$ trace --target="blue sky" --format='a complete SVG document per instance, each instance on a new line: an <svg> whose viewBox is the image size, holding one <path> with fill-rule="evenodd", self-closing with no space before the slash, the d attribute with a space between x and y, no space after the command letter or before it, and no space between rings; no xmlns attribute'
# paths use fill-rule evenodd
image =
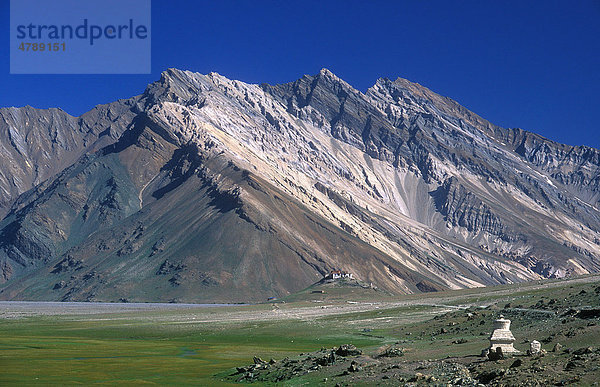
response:
<svg viewBox="0 0 600 387"><path fill-rule="evenodd" d="M562 1L351 1L204 1L152 0L152 75L10 75L8 51L9 0L0 0L4 49L0 51L0 106L60 107L74 115L79 115L96 105L142 93L148 83L157 80L164 69L174 67L204 73L215 71L229 77L252 83L281 83L295 80L305 74L313 74L326 67L363 92L380 77L395 78L399 76L421 84L441 94L452 98L490 121L505 127L520 127L567 144L600 147L600 127L597 116L600 111L600 0Z"/></svg>

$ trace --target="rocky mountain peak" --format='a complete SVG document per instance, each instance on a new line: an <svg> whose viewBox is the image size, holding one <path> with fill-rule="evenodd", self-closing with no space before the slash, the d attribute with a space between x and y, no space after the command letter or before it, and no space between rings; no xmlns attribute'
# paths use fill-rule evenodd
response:
<svg viewBox="0 0 600 387"><path fill-rule="evenodd" d="M429 289L462 288L600 271L600 167L597 149L558 144L530 132L497 127L452 100L408 80L381 78L364 94L326 69L281 85L252 85L213 73L205 75L169 68L138 97L100 106L76 119L58 111L0 109L1 164L17 167L0 171L0 186L5 212L0 214L0 274L5 298L100 299L146 300L141 283L160 290L151 300L237 301L283 295L309 285L339 267L390 292L419 292L425 279Z"/></svg>
<svg viewBox="0 0 600 387"><path fill-rule="evenodd" d="M320 80L332 83L342 84L345 88L352 90L355 92L358 92L352 86L336 75L333 72L326 68L322 68L317 75L314 75L313 78L319 78Z"/></svg>

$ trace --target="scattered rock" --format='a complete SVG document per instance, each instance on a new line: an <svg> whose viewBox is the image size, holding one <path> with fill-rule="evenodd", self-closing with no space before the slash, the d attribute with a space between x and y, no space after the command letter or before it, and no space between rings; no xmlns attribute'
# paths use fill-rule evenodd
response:
<svg viewBox="0 0 600 387"><path fill-rule="evenodd" d="M352 361L352 362L349 368L348 369L349 372L358 372L362 370L362 369L358 364L356 361Z"/></svg>
<svg viewBox="0 0 600 387"><path fill-rule="evenodd" d="M379 355L379 357L399 357L404 356L404 349L399 347L388 347L384 352Z"/></svg>
<svg viewBox="0 0 600 387"><path fill-rule="evenodd" d="M593 352L593 347L591 347L587 346L589 347L584 347L576 350L574 351L573 352L574 355L582 355L589 354Z"/></svg>
<svg viewBox="0 0 600 387"><path fill-rule="evenodd" d="M314 363L321 366L327 366L332 364L336 362L335 354L332 350L329 354L321 357L318 357L314 359Z"/></svg>
<svg viewBox="0 0 600 387"><path fill-rule="evenodd" d="M580 366L579 362L571 360L565 365L565 370L568 371L570 371Z"/></svg>
<svg viewBox="0 0 600 387"><path fill-rule="evenodd" d="M180 286L182 283L182 278L180 274L178 273L169 279L169 284L170 282L172 286Z"/></svg>
<svg viewBox="0 0 600 387"><path fill-rule="evenodd" d="M149 255L152 256L153 256L164 251L166 244L164 238L162 238L159 240L153 245L151 254Z"/></svg>
<svg viewBox="0 0 600 387"><path fill-rule="evenodd" d="M69 271L75 271L79 270L83 268L83 264L82 260L76 259L70 255L68 256L55 265L50 273L56 274Z"/></svg>
<svg viewBox="0 0 600 387"><path fill-rule="evenodd" d="M238 374L243 373L245 373L249 370L245 367L236 367L236 369Z"/></svg>
<svg viewBox="0 0 600 387"><path fill-rule="evenodd" d="M592 308L588 309L583 309L579 311L576 315L576 317L583 319L588 319L599 318L600 316L600 308Z"/></svg>
<svg viewBox="0 0 600 387"><path fill-rule="evenodd" d="M95 278L99 278L100 276L100 275L96 270L92 270L84 275L82 278L82 280L87 281Z"/></svg>
<svg viewBox="0 0 600 387"><path fill-rule="evenodd" d="M554 339L555 335L553 334L551 334L551 335L543 339L542 338L542 342L547 343L545 344L552 342Z"/></svg>
<svg viewBox="0 0 600 387"><path fill-rule="evenodd" d="M167 275L169 274L178 272L186 268L186 265L181 263L177 264L172 263L168 260L165 260L161 265L158 270L157 269L156 275Z"/></svg>
<svg viewBox="0 0 600 387"><path fill-rule="evenodd" d="M503 377L505 374L505 370L501 369L497 369L499 370L493 370L482 372L477 378L478 381L483 384L487 384L494 380L495 379Z"/></svg>
<svg viewBox="0 0 600 387"><path fill-rule="evenodd" d="M354 356L361 355L362 351L358 350L354 345L350 344L342 344L334 353L340 356Z"/></svg>
<svg viewBox="0 0 600 387"><path fill-rule="evenodd" d="M530 344L530 348L528 352L531 355L536 355L540 353L541 351L541 344L539 341L535 340L533 340Z"/></svg>
<svg viewBox="0 0 600 387"><path fill-rule="evenodd" d="M426 379L425 378L425 375L421 373L417 372L410 381L411 382L415 382Z"/></svg>
<svg viewBox="0 0 600 387"><path fill-rule="evenodd" d="M559 351L563 348L562 344L561 344L557 342L556 344L555 342L554 348L553 346L552 352L561 352Z"/></svg>
<svg viewBox="0 0 600 387"><path fill-rule="evenodd" d="M489 360L491 361L495 361L504 359L505 357L503 353L502 347L497 347L495 351L492 349L490 349L488 355L487 355Z"/></svg>
<svg viewBox="0 0 600 387"><path fill-rule="evenodd" d="M67 286L66 282L63 280L61 280L61 281L55 284L53 288L55 290L61 289Z"/></svg>

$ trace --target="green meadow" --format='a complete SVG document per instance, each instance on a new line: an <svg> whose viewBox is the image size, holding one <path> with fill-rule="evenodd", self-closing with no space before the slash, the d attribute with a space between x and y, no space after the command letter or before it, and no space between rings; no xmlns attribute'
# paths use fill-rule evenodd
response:
<svg viewBox="0 0 600 387"><path fill-rule="evenodd" d="M562 330L572 329L583 334L559 336L565 345L600 345L599 327L594 323L573 318L560 324L555 310L600 304L598 277L581 282L555 282L548 285L530 284L429 294L423 297L411 296L393 297L386 295L373 302L368 302L359 294L353 293L345 300L341 299L339 289L330 300L327 294L304 293L303 297L295 296L285 303L219 307L215 308L161 309L93 313L94 304L89 303L90 312L38 314L33 309L26 314L11 313L11 305L3 304L0 311L0 385L116 384L219 385L237 384L230 376L236 367L251 364L255 355L267 360L280 359L349 343L354 344L368 355L389 344L400 344L406 349L404 361L478 355L486 345L493 319L502 312L513 320L513 331L518 340L514 345L524 348L523 337L543 339L550 334L560 335ZM313 373L285 381L286 386L323 381L324 373ZM558 309L543 309L540 305L557 305ZM467 318L467 311L476 311L476 317Z"/></svg>
<svg viewBox="0 0 600 387"><path fill-rule="evenodd" d="M265 358L279 358L300 352L338 345L344 342L352 342L359 346L376 346L383 340L361 335L351 328L340 329L341 318L319 321L288 320L284 321L258 321L250 323L201 323L179 324L178 321L187 321L195 312L169 314L170 321L154 321L153 315L142 316L129 314L99 318L95 316L58 316L3 320L0 324L0 384L86 384L90 383L163 384L227 384L212 376L243 364L250 363L255 355Z"/></svg>

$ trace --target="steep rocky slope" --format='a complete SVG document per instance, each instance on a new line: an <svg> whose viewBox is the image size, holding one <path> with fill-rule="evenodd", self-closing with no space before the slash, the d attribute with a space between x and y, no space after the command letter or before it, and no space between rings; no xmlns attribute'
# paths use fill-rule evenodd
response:
<svg viewBox="0 0 600 387"><path fill-rule="evenodd" d="M73 163L85 152L100 148L117 140L134 117L130 110L133 100L125 100L106 105L100 105L78 118L71 116L60 109L36 109L28 106L21 108L0 108L0 181L0 217L4 217L15 199L24 192L54 176Z"/></svg>
<svg viewBox="0 0 600 387"><path fill-rule="evenodd" d="M139 97L98 108L77 119L57 110L3 109L3 117L30 117L34 112L45 119L44 124L5 119L9 141L2 140L2 146L11 150L15 168L2 171L6 207L12 208L0 223L0 297L4 299L245 301L284 295L310 285L333 268L343 269L390 292L413 292L479 286L600 271L600 153L597 149L558 144L523 130L499 128L450 100L405 80L381 79L364 94L326 70L285 85L250 85L212 73L207 75L169 69ZM27 134L44 132L44 152L33 152ZM47 168L33 167L54 156L60 161Z"/></svg>

